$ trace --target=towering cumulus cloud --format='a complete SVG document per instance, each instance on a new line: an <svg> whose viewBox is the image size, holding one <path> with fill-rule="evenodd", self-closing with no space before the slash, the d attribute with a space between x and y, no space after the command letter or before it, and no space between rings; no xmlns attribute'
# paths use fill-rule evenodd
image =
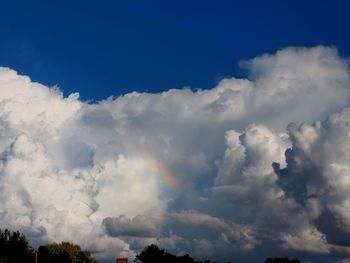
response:
<svg viewBox="0 0 350 263"><path fill-rule="evenodd" d="M350 181L350 109L350 73L347 60L340 57L335 48L318 46L313 48L286 48L272 55L265 55L240 63L248 72L249 79L224 79L213 89L206 90L176 89L154 94L134 92L93 104L81 102L77 93L64 98L59 90L38 84L8 68L0 68L0 227L22 230L34 246L47 242L69 240L90 249L101 262L120 256L134 257L135 253L150 243L156 243L174 253L186 252L200 259L232 260L240 259L246 262L257 262L266 256L283 255L297 255L310 261L314 258L319 262L345 262L350 255L350 195L348 189Z"/></svg>

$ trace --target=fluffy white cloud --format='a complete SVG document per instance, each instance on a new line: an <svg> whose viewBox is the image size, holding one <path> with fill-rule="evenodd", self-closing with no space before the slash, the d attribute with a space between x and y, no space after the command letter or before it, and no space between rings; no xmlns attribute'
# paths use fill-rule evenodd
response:
<svg viewBox="0 0 350 263"><path fill-rule="evenodd" d="M350 196L348 191L349 181L349 165L350 157L349 153L350 145L350 109L346 108L342 112L331 115L323 122L317 122L312 125L304 124L298 127L294 125L289 126L290 137L292 141L293 147L286 152L287 167L282 169L277 167L276 172L279 176L278 183L285 192L287 197L292 198L301 206L305 208L311 215L309 216L313 223L326 235L327 239L341 245L349 245L350 237L350 217L349 210ZM311 206L315 209L306 209ZM324 222L330 222L329 226Z"/></svg>
<svg viewBox="0 0 350 263"><path fill-rule="evenodd" d="M332 115L324 122L316 122L350 104L350 73L346 59L342 59L334 48L320 46L313 48L286 48L272 55L265 55L241 63L249 72L249 79L225 79L212 89L206 90L176 89L154 94L136 92L92 104L82 102L76 93L65 99L58 89L45 87L7 68L0 69L0 226L23 230L35 245L45 242L67 240L77 242L91 250L101 260L120 255L132 257L137 250L151 243L156 243L175 253L187 252L195 256L229 261L234 257L246 257L247 262L256 262L256 258L247 255L267 256L274 251L302 250L320 254L347 253L350 239L350 198L347 190L349 183L350 109ZM285 129L290 122L315 124L290 125Z"/></svg>

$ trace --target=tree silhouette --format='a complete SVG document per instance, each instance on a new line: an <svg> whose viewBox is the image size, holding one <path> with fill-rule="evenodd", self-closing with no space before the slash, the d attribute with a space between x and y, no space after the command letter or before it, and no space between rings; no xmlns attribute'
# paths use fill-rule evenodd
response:
<svg viewBox="0 0 350 263"><path fill-rule="evenodd" d="M26 238L23 234L18 231L12 232L7 229L3 230L0 229L0 263L5 263L9 262L13 263L30 262L34 262L35 255L33 248L30 247Z"/></svg>
<svg viewBox="0 0 350 263"><path fill-rule="evenodd" d="M193 263L195 262L194 259L187 254L186 254L183 256L176 257L176 262L187 263Z"/></svg>
<svg viewBox="0 0 350 263"><path fill-rule="evenodd" d="M187 254L178 257L169 253L165 252L165 250L159 248L157 245L152 244L144 248L142 252L136 255L135 261L138 260L142 262L143 263L152 263L156 262L169 263L195 263L194 259Z"/></svg>
<svg viewBox="0 0 350 263"><path fill-rule="evenodd" d="M29 245L25 236L18 231L12 232L6 229L2 231L0 228L0 263L20 263L24 262L29 263L34 263L36 254L35 250ZM37 252L38 258L38 262L43 263L96 263L96 261L91 255L89 251L82 250L79 245L74 244L67 242L63 242L58 244L57 243L40 246ZM143 249L140 253L136 255L135 260L144 263L203 263L200 261L195 261L192 257L187 254L180 256L173 255L160 248L155 244L151 244ZM302 263L297 259L280 258L276 257L277 258L267 258L264 263ZM204 263L210 263L210 260L205 260Z"/></svg>
<svg viewBox="0 0 350 263"><path fill-rule="evenodd" d="M63 242L59 244L53 243L55 244L49 244L39 247L38 252L38 261L41 263L96 263L95 259L91 256L90 252L82 250L78 245L67 242Z"/></svg>
<svg viewBox="0 0 350 263"><path fill-rule="evenodd" d="M165 252L164 250L159 248L157 245L153 244L151 244L145 248L138 254L136 256L135 261L138 260L144 263L158 262L162 261L165 257Z"/></svg>

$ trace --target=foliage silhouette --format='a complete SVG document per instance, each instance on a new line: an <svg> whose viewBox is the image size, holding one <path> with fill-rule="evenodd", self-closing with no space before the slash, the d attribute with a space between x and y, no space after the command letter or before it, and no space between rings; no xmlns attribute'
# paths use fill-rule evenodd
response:
<svg viewBox="0 0 350 263"><path fill-rule="evenodd" d="M165 258L166 257L165 252L165 250L159 248L157 245L152 244L144 248L140 253L136 255L135 260L135 261L138 260L142 262L142 263L159 262Z"/></svg>
<svg viewBox="0 0 350 263"><path fill-rule="evenodd" d="M30 262L34 262L35 258L35 254L33 248L29 246L28 242L26 238L23 234L18 231L12 232L7 229L3 230L0 229L0 263L9 263L7 262L15 263Z"/></svg>
<svg viewBox="0 0 350 263"><path fill-rule="evenodd" d="M183 256L178 256L178 257L169 253L165 252L165 250L159 248L157 245L152 244L144 248L140 253L136 255L135 260L135 261L139 260L143 263L152 263L156 262L169 263L195 263L195 260L187 254Z"/></svg>
<svg viewBox="0 0 350 263"><path fill-rule="evenodd" d="M41 263L96 263L96 260L91 256L90 252L82 250L78 245L67 242L63 242L58 244L54 243L55 244L49 244L39 247L38 252L38 261Z"/></svg>
<svg viewBox="0 0 350 263"><path fill-rule="evenodd" d="M37 252L29 245L25 236L18 231L12 232L6 229L4 230L0 229L0 263L20 263L24 262L29 263L35 263L36 253L38 257L38 262L43 263L96 263L96 261L91 255L89 251L82 250L79 245L74 244L67 242L57 243L40 246ZM135 260L144 263L203 263L200 261L195 261L192 257L187 254L180 256L173 255L160 248L156 245L152 244L144 248L140 253L136 255ZM297 259L279 258L267 258L264 263L302 263ZM210 260L204 260L204 263L210 263Z"/></svg>

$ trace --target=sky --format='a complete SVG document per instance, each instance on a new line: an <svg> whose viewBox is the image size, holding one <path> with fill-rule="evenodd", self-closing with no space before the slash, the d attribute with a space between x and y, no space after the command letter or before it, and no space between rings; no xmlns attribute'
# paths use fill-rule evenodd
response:
<svg viewBox="0 0 350 263"><path fill-rule="evenodd" d="M41 0L27 1L23 0L3 1L0 13L0 29L3 36L0 45L0 59L3 66L13 68L21 74L30 76L33 80L49 86L58 85L65 95L78 91L83 101L91 100L96 101L112 96L117 96L133 91L157 92L175 88L209 89L216 85L222 78L233 76L240 77L246 74L238 66L238 61L251 58L266 53L270 53L287 46L296 46L335 45L342 54L349 55L349 36L345 29L349 21L348 12L350 4L346 1L229 1L223 0L217 1L153 1L77 0L73 1Z"/></svg>
<svg viewBox="0 0 350 263"><path fill-rule="evenodd" d="M350 112L350 38L346 30L349 24L349 1L174 1L169 3L162 1L16 1L3 2L0 11L0 180L0 227L23 231L34 248L49 242L72 241L91 251L100 262L113 262L117 256L132 258L147 245L154 243L176 255L187 253L199 260L209 259L221 262L263 262L266 257L298 257L302 262L350 263Z"/></svg>

